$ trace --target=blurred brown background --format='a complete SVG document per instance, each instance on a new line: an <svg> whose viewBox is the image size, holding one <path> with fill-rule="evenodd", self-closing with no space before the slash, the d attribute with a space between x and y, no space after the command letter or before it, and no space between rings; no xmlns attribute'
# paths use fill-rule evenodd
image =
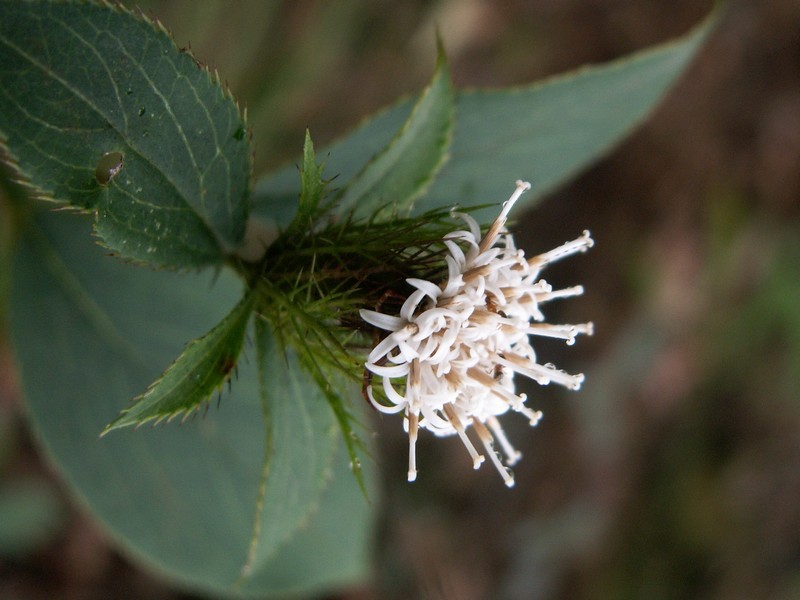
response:
<svg viewBox="0 0 800 600"><path fill-rule="evenodd" d="M536 599L800 599L800 75L800 3L796 0L734 0L726 4L718 27L688 72L642 128L604 159L519 220L517 241L529 254L546 250L590 228L597 243L592 252L551 268L546 279L558 285L585 284L586 296L547 308L551 322L595 321L596 335L568 349L559 344L541 345L541 357L573 372L584 371L588 379L580 393L531 388L529 404L546 414L534 431L522 419L506 418L503 425L525 457L515 470L517 486L509 492L490 468L472 472L457 440L420 439L420 480L411 486L404 481L406 442L397 420L375 421L385 492L376 539L374 580L331 598ZM163 2L148 0L140 5L174 32L176 41L219 70L248 111L256 142L256 174L298 155L306 126L319 146L344 133L372 111L422 87L432 71L436 25L442 33L458 86L501 86L528 82L589 63L609 60L682 34L708 14L710 3L693 0L592 0L344 2ZM0 535L0 599L187 598L125 560L68 496L48 466L41 463L26 428L9 349L0 346L0 518L20 523L18 531Z"/></svg>

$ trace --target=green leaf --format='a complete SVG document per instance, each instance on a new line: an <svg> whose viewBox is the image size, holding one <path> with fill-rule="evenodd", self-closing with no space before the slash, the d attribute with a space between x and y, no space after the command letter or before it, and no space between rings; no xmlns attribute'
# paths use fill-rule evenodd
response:
<svg viewBox="0 0 800 600"><path fill-rule="evenodd" d="M291 592L296 595L322 591L335 586L344 586L365 579L372 558L369 554L371 543L371 510L356 486L346 453L339 447L332 475L332 481L313 517L302 530L271 557L268 567L257 570L239 588L244 595L262 597L265 591ZM365 468L365 478L374 480L376 476L371 470ZM371 488L374 495L374 484Z"/></svg>
<svg viewBox="0 0 800 600"><path fill-rule="evenodd" d="M325 189L325 182L322 177L324 168L324 164L317 164L312 140L309 132L307 129L304 144L303 167L301 171L301 192L299 206L300 213L309 216L313 215L317 210L323 198Z"/></svg>
<svg viewBox="0 0 800 600"><path fill-rule="evenodd" d="M395 214L405 216L410 212L414 201L424 192L444 163L451 140L454 114L454 94L444 55L441 49L433 79L423 92L403 125L390 142L378 153L349 181L338 198L337 213L346 215L352 212L355 219L374 218L385 220Z"/></svg>
<svg viewBox="0 0 800 600"><path fill-rule="evenodd" d="M641 124L684 70L704 40L714 21L712 17L679 40L623 58L606 65L586 68L529 86L507 90L466 92L460 96L457 110L458 130L450 160L418 209L450 206L455 202L465 206L504 201L510 194L516 179L530 180L534 186L534 193L522 195L520 206L528 206L609 152L614 145ZM496 217L497 207L489 207L475 217L484 220Z"/></svg>
<svg viewBox="0 0 800 600"><path fill-rule="evenodd" d="M240 111L218 81L186 52L178 50L163 27L115 5L90 2L0 2L0 153L35 195L94 213L97 233L105 245L124 257L170 267L188 267L219 263L240 245L248 213L249 143Z"/></svg>
<svg viewBox="0 0 800 600"><path fill-rule="evenodd" d="M304 347L305 353L304 360L300 361L305 371L321 392L336 419L337 425L346 449L351 469L366 499L370 496L364 476L363 463L359 455L363 453L368 453L368 449L356 430L358 423L358 414L350 409L342 395L342 390L352 390L352 386L341 373L332 367L324 368L318 363L313 361L313 356L308 353L308 349Z"/></svg>
<svg viewBox="0 0 800 600"><path fill-rule="evenodd" d="M333 415L318 387L303 371L293 351L281 349L263 319L257 319L255 327L261 404L264 416L266 442L260 494L254 531L247 563L243 569L243 579L255 577L259 568L266 564L302 523L317 509L322 494L330 482L339 434Z"/></svg>
<svg viewBox="0 0 800 600"><path fill-rule="evenodd" d="M309 131L306 130L303 155L303 165L300 171L300 191L299 198L295 199L296 210L288 223L280 223L280 228L284 230L287 237L300 236L306 235L319 219L319 213L320 205L324 198L326 186L326 182L322 177L325 164L317 164L313 143Z"/></svg>
<svg viewBox="0 0 800 600"><path fill-rule="evenodd" d="M545 194L560 185L603 155L641 123L683 71L706 37L715 20L713 16L680 39L607 64L585 68L524 87L486 91L459 92L456 103L456 127L448 161L426 193L414 206L415 213L453 205L470 206L503 202L510 194L517 178L533 182L534 189L520 199L519 204L531 206ZM327 156L326 171L347 183L385 146L412 110L411 101L403 101L378 114L338 142L319 152ZM287 203L297 195L296 173L290 165L262 178L255 187L253 212L266 220L276 202ZM496 215L496 208L489 207L472 213L479 221L489 221Z"/></svg>
<svg viewBox="0 0 800 600"><path fill-rule="evenodd" d="M360 580L367 566L365 556L372 518L352 474L326 401L312 383L287 370L287 361L269 351L241 360L230 400L176 428L126 430L98 439L97 434L127 400L153 380L187 340L197 338L229 314L243 294L241 280L224 270L216 277L151 271L108 259L90 238L86 219L46 213L38 220L39 233L28 232L17 246L10 312L11 334L29 419L41 448L81 502L123 550L178 585L210 595L247 596L308 592ZM259 381L270 416L271 450L267 445ZM266 348L271 342L260 335L258 344ZM248 578L240 576L245 565L250 565Z"/></svg>
<svg viewBox="0 0 800 600"><path fill-rule="evenodd" d="M133 404L122 411L118 417L104 428L103 435L115 429L131 426L138 426L152 420L159 422L164 419L170 420L180 415L185 419L203 406L217 390L221 395L221 387L232 376L243 345L245 335L256 297L255 293L249 292L223 320L203 336L190 342L181 354L153 384L141 395L134 398Z"/></svg>

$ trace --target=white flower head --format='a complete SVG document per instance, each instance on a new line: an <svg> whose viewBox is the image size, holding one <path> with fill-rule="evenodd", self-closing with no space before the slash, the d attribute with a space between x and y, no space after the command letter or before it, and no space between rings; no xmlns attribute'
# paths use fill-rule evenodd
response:
<svg viewBox="0 0 800 600"><path fill-rule="evenodd" d="M524 415L533 427L543 414L526 406L526 395L516 393L513 378L517 372L544 385L554 382L575 390L581 386L583 374L568 374L549 364L540 364L530 343L530 335L564 339L571 346L578 334L592 334L592 324L554 325L545 323L540 306L549 300L582 294L581 285L556 291L539 276L542 269L554 261L592 247L590 232L549 252L528 259L515 247L513 236L504 230L507 215L517 200L531 185L517 180L516 189L483 237L476 221L467 214L453 213L465 222L467 229L455 231L444 237L448 278L440 284L413 278L405 280L414 289L395 316L364 309L359 312L364 321L390 333L370 351L365 367L374 377L366 391L373 406L382 413L402 413L409 438L409 482L417 478L415 447L419 428L426 429L439 436L458 435L472 458L474 468L479 468L485 458L466 433L470 427L509 488L515 484L509 467L521 457L509 442L497 418L510 410ZM498 442L504 458L493 447Z"/></svg>

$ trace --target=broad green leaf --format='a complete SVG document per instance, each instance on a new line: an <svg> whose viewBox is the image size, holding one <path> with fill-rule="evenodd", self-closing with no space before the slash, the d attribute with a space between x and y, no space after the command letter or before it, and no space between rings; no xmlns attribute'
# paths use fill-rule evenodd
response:
<svg viewBox="0 0 800 600"><path fill-rule="evenodd" d="M521 197L521 206L530 205L601 157L642 122L684 70L705 38L714 20L710 19L679 40L623 58L606 65L584 69L529 86L506 90L466 92L459 97L457 116L458 132L450 159L423 202L418 203L419 210L448 206L456 202L465 206L504 201L510 194L517 179L530 180L535 192ZM497 208L485 208L486 219L494 218Z"/></svg>
<svg viewBox="0 0 800 600"><path fill-rule="evenodd" d="M325 492L316 512L304 528L271 557L267 568L256 570L251 577L241 584L240 590L245 595L263 597L264 590L285 592L291 592L296 595L308 594L312 591L320 592L335 585L346 585L365 578L370 563L371 522L369 508L355 483L344 448L339 448L329 488ZM365 467L365 478L375 480L375 474ZM374 497L374 485L370 490Z"/></svg>
<svg viewBox="0 0 800 600"><path fill-rule="evenodd" d="M448 161L426 193L415 205L415 213L453 205L470 206L501 202L509 196L517 179L530 180L535 188L520 199L519 204L531 206L547 193L602 156L636 127L657 104L683 71L704 40L715 19L714 15L680 39L604 65L588 67L525 87L487 91L466 91L457 94L455 131ZM372 118L338 142L319 152L326 157L326 172L344 183L350 180L385 146L412 109L411 101L403 101ZM274 205L291 206L297 195L296 171L287 166L261 179L255 187L253 212L263 219L270 219ZM472 213L480 221L487 221L497 215L495 207Z"/></svg>
<svg viewBox="0 0 800 600"><path fill-rule="evenodd" d="M249 145L242 116L222 85L187 53L178 49L163 28L120 7L94 2L0 2L0 155L4 154L16 176L32 188L32 194L94 213L97 233L104 244L124 257L170 267L187 267L218 263L240 245L248 213Z"/></svg>
<svg viewBox="0 0 800 600"><path fill-rule="evenodd" d="M150 271L109 259L88 235L89 223L81 217L47 213L38 220L38 231L28 232L20 243L15 263L10 315L12 339L30 421L42 449L76 495L122 549L181 586L216 595L263 596L320 589L357 580L365 571L364 555L371 522L370 512L350 470L327 404L311 383L285 371L288 363L273 355L246 347L230 399L177 427L122 430L100 439L97 434L135 393L146 387L180 351L185 342L198 337L228 315L243 293L241 281L224 270L217 278ZM268 449L259 386L258 366L269 395L272 452ZM324 492L334 450L337 454L330 487ZM245 564L251 565L248 577L240 577ZM266 486L261 485L268 455ZM285 487L293 475L295 488Z"/></svg>
<svg viewBox="0 0 800 600"><path fill-rule="evenodd" d="M255 333L259 371L259 389L264 417L266 442L256 530L252 539L247 564L243 570L245 580L257 576L259 568L275 556L301 523L318 507L323 490L328 486L340 434L331 410L314 381L303 371L292 350L288 348L284 354L263 319L257 319Z"/></svg>
<svg viewBox="0 0 800 600"><path fill-rule="evenodd" d="M373 217L384 220L395 214L405 216L410 212L414 201L424 192L444 163L451 140L453 124L454 98L449 72L441 50L433 79L421 95L404 124L388 144L368 162L347 184L338 198L337 213L346 215L352 212L355 219L361 219Z"/></svg>
<svg viewBox="0 0 800 600"><path fill-rule="evenodd" d="M159 422L164 419L170 420L177 416L186 418L201 408L213 395L215 391L221 393L221 387L234 373L256 297L255 293L249 292L226 317L203 336L190 342L182 353L167 369L143 394L134 398L132 406L124 409L118 417L104 428L103 435L117 428L141 425L149 421Z"/></svg>
<svg viewBox="0 0 800 600"><path fill-rule="evenodd" d="M304 360L299 360L305 372L317 386L335 416L339 431L344 442L352 472L365 497L369 498L369 491L365 479L362 460L359 455L363 453L369 453L368 449L356 430L359 423L359 412L351 410L342 394L342 390L351 390L351 398L357 397L352 385L342 373L331 367L324 368L313 359L317 358L309 353L306 346Z"/></svg>

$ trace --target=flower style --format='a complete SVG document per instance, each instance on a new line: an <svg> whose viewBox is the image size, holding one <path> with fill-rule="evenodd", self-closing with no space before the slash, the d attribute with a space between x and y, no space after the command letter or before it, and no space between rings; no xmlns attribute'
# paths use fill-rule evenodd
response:
<svg viewBox="0 0 800 600"><path fill-rule="evenodd" d="M415 278L405 280L415 289L405 300L397 316L364 309L359 312L363 320L377 328L391 332L370 351L365 368L382 379L380 399L371 383L366 390L372 405L382 413L405 413L404 425L409 437L408 481L417 479L415 447L420 427L440 436L458 434L472 459L475 470L485 461L466 433L470 425L508 487L515 485L510 468L521 456L509 442L497 418L510 409L527 417L533 427L543 414L526 406L526 394L516 394L513 378L516 372L544 385L554 382L577 391L585 377L562 372L550 364L539 364L529 340L530 335L564 339L571 346L578 334L592 334L592 324L560 325L546 324L539 306L549 300L583 294L582 285L554 291L539 275L543 267L564 257L589 249L594 243L588 233L549 252L528 259L515 247L512 235L504 230L507 215L517 200L531 185L518 180L514 192L483 238L477 222L467 214L453 213L469 227L444 236L448 277L441 285ZM493 448L496 441L502 449L506 463Z"/></svg>

